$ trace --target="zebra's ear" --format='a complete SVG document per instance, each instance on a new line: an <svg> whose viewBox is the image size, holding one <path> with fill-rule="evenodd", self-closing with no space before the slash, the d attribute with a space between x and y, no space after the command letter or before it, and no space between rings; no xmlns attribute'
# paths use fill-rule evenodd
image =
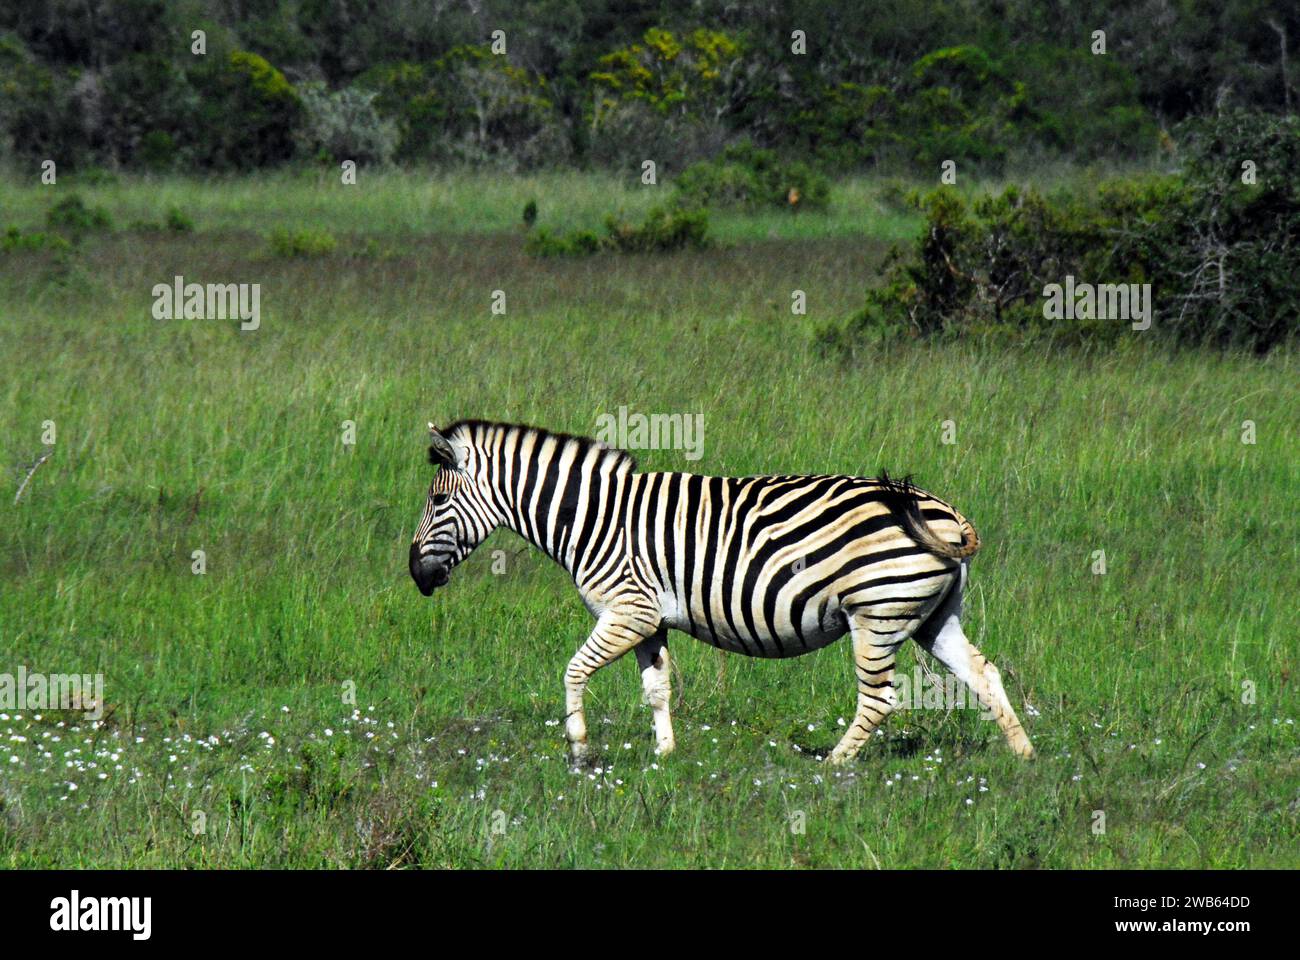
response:
<svg viewBox="0 0 1300 960"><path fill-rule="evenodd" d="M451 469L459 469L461 465L461 459L451 444L436 428L433 424L429 423L430 436L431 442L428 452L430 463L436 466L445 466Z"/></svg>

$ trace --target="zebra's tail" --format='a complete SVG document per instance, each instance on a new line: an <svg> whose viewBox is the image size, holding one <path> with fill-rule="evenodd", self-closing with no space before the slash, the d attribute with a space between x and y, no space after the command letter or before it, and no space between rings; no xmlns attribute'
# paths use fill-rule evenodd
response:
<svg viewBox="0 0 1300 960"><path fill-rule="evenodd" d="M959 560L969 558L977 552L980 546L980 540L972 524L956 510L946 503L942 505L950 510L958 523L962 533L961 545L951 543L938 536L922 516L918 502L919 496L934 499L914 486L910 476L895 480L882 470L878 482L884 495L883 499L886 505L898 520L906 535L936 556Z"/></svg>

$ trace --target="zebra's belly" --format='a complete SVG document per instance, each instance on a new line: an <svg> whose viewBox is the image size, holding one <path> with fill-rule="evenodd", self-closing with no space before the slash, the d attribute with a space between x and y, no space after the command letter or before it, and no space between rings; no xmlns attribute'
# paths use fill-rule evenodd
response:
<svg viewBox="0 0 1300 960"><path fill-rule="evenodd" d="M706 616L703 610L696 611L689 617L676 613L665 617L664 624L726 651L763 658L785 658L802 655L824 647L846 635L848 631L847 622L838 607L832 609L827 605L810 605L810 609L802 616L797 630L788 615L774 617L776 629L772 629L762 617L755 616L753 626L742 616Z"/></svg>

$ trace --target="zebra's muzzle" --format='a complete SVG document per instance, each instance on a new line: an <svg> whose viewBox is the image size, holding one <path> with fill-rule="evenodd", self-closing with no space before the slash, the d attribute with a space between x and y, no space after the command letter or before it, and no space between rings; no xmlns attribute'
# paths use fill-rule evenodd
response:
<svg viewBox="0 0 1300 960"><path fill-rule="evenodd" d="M449 580L449 568L432 556L420 557L417 544L412 544L409 557L409 568L412 578L420 591L426 597L431 595L433 590L446 584Z"/></svg>

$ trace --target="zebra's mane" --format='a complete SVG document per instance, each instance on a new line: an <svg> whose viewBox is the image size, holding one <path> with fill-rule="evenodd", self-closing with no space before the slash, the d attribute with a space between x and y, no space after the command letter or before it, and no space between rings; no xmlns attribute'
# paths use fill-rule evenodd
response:
<svg viewBox="0 0 1300 960"><path fill-rule="evenodd" d="M629 470L635 471L639 468L636 458L625 450L610 446L601 441L588 437L557 432L529 425L497 422L474 419L456 420L442 432L449 437L460 432L474 437L484 431L496 429L534 435L540 441L550 437L563 446L573 445L577 447L576 456L579 460L594 448L603 452L606 457L613 458L617 464L626 464Z"/></svg>

